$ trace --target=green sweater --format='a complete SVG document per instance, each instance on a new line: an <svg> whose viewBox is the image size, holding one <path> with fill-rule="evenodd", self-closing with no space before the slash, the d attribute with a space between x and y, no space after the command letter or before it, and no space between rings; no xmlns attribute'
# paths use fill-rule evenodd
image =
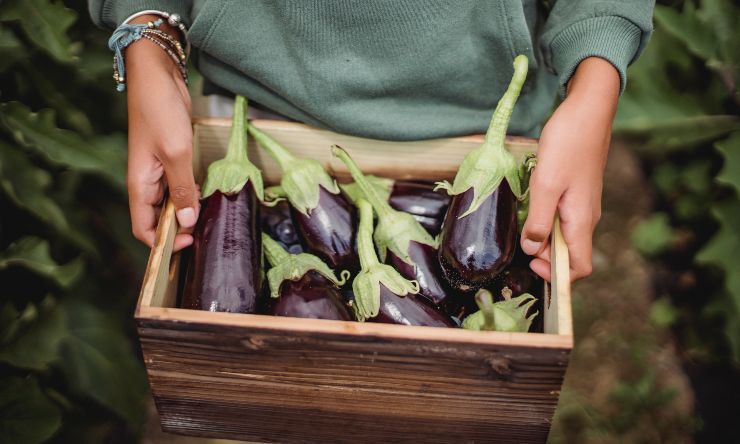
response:
<svg viewBox="0 0 740 444"><path fill-rule="evenodd" d="M151 9L180 14L189 29L189 38L195 50L197 68L214 84L247 97L289 118L343 133L390 140L412 140L485 132L491 115L512 74L512 61L516 54L524 54L530 59L530 73L512 118L509 133L535 135L580 61L589 56L598 56L611 62L619 71L624 88L626 68L642 51L652 30L653 0L563 0L546 2L534 0L268 0L90 0L90 13L97 25L114 28L134 12ZM553 4L546 15L542 4Z"/></svg>

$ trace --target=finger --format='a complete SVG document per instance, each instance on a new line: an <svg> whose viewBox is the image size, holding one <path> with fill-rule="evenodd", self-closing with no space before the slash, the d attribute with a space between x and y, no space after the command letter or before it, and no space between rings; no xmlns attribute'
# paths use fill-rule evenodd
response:
<svg viewBox="0 0 740 444"><path fill-rule="evenodd" d="M569 211L566 207L560 210L561 226L564 239L568 248L570 267L571 281L575 281L590 275L592 271L592 248L593 226L591 212L583 211Z"/></svg>
<svg viewBox="0 0 740 444"><path fill-rule="evenodd" d="M189 142L182 146L174 146L163 149L163 159L161 159L165 170L170 196L176 208L176 215L179 226L186 232L191 231L196 222L198 206L198 195L194 179L192 167L192 147Z"/></svg>
<svg viewBox="0 0 740 444"><path fill-rule="evenodd" d="M541 174L537 175L537 168L532 176L530 194L529 212L522 231L521 242L522 249L526 254L534 256L543 251L546 246L552 227L556 210L563 190L553 181L547 178L543 178Z"/></svg>
<svg viewBox="0 0 740 444"><path fill-rule="evenodd" d="M530 263L530 269L545 280L549 282L551 281L551 263L547 260L539 258L534 258Z"/></svg>
<svg viewBox="0 0 740 444"><path fill-rule="evenodd" d="M193 242L193 236L190 234L181 233L176 235L174 241L173 246L173 250L176 252L191 245Z"/></svg>
<svg viewBox="0 0 740 444"><path fill-rule="evenodd" d="M151 248L154 243L156 229L158 217L158 210L157 203L161 200L164 193L163 188L159 183L136 182L129 184L129 204L131 216L132 231L134 236Z"/></svg>

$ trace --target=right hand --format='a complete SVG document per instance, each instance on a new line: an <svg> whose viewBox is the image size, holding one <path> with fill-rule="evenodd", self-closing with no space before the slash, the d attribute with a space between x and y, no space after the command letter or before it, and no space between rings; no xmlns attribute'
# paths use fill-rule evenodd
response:
<svg viewBox="0 0 740 444"><path fill-rule="evenodd" d="M193 136L190 113L191 101L187 88L175 64L164 51L149 40L143 39L128 47L125 53L129 127L128 132L128 165L127 182L133 235L149 247L153 246L158 216L165 197L165 189L169 187L169 196L175 205L179 229L174 242L174 251L179 250L190 245L193 239L191 234L199 213L199 192L194 180L192 165L193 148L192 144ZM146 22L157 17L142 16L136 20Z"/></svg>

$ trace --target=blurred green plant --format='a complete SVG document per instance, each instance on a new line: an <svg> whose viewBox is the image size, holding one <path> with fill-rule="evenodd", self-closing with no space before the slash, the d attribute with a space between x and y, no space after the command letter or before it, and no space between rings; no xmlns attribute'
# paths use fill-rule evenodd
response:
<svg viewBox="0 0 740 444"><path fill-rule="evenodd" d="M0 441L12 443L73 442L134 442L146 414L146 380L133 337L132 311L141 272L145 267L146 250L131 239L124 183L126 154L125 150L123 97L116 95L110 75L110 56L104 47L108 34L95 28L87 17L85 1L5 0L0 5L0 231Z"/></svg>
<svg viewBox="0 0 740 444"><path fill-rule="evenodd" d="M637 138L641 141L637 146L656 193L656 213L636 228L633 238L636 247L659 265L659 294L667 294L677 311L675 322L680 341L694 358L728 360L740 365L740 241L740 89L740 5L730 0L694 0L655 6L655 33L645 53L629 71L630 83L621 101L614 128L619 133Z"/></svg>

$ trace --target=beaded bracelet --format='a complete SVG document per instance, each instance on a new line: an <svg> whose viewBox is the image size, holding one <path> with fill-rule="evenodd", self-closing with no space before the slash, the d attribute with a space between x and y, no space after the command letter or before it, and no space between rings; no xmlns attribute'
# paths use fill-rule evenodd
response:
<svg viewBox="0 0 740 444"><path fill-rule="evenodd" d="M125 23L121 25L115 30L108 43L109 48L114 51L113 62L113 77L116 83L116 87L119 92L125 91L126 87L125 70L125 66L123 54L123 50L133 43L144 38L152 42L164 50L174 61L186 83L187 83L187 75L186 62L187 56L180 42L161 30L157 29L164 21L160 18L153 22L149 22L142 24L131 24Z"/></svg>

